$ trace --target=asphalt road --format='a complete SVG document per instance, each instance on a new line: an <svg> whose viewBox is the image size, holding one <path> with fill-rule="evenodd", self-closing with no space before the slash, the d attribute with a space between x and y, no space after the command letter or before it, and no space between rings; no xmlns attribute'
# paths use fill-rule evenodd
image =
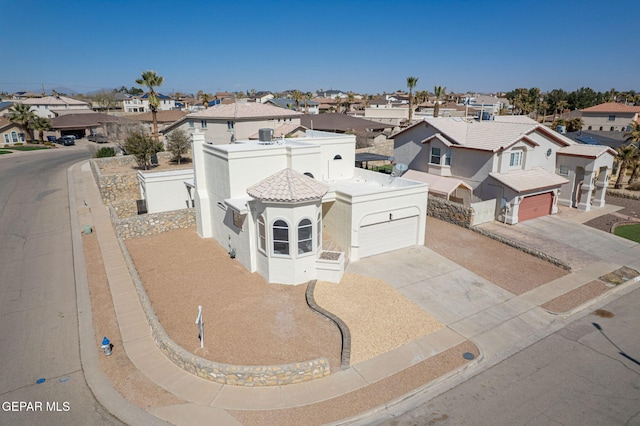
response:
<svg viewBox="0 0 640 426"><path fill-rule="evenodd" d="M640 305L640 288L602 307L605 312L591 313L471 379L429 401L413 401L413 407L409 412L378 424L398 426L419 425L443 426L454 425L640 425L640 315L638 309Z"/></svg>
<svg viewBox="0 0 640 426"><path fill-rule="evenodd" d="M63 147L55 150L3 155L0 159L0 401L0 425L46 425L57 424L82 425L121 424L97 402L86 383L80 362L75 284L72 253L67 175L67 167L91 155L83 143L73 147Z"/></svg>

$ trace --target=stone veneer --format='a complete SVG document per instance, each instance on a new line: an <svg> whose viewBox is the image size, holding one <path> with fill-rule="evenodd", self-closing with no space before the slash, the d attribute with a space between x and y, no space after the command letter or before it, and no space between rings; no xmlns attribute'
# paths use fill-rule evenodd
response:
<svg viewBox="0 0 640 426"><path fill-rule="evenodd" d="M465 228L469 228L472 222L474 212L472 207L464 207L464 205L447 200L442 198L429 195L427 206L427 215Z"/></svg>
<svg viewBox="0 0 640 426"><path fill-rule="evenodd" d="M112 205L110 209L111 220L114 225L117 236L125 240L135 238L163 233L175 229L183 229L195 226L196 222L195 209L184 209L172 211L140 215L122 218Z"/></svg>

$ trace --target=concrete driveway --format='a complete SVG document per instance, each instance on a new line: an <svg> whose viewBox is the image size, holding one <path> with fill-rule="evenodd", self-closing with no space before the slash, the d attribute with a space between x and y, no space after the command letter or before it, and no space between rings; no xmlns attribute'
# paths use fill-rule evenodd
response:
<svg viewBox="0 0 640 426"><path fill-rule="evenodd" d="M569 219L553 215L538 218L519 223L515 225L507 225L497 222L491 222L478 226L483 229L521 243L527 246L541 251L571 265L573 271L578 271L595 262L606 261L623 264L627 264L636 261L631 249L638 246L638 243L584 225L573 218Z"/></svg>

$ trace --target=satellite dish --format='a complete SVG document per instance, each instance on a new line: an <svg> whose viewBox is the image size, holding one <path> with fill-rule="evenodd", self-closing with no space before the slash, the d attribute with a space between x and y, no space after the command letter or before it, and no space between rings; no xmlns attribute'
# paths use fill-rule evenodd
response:
<svg viewBox="0 0 640 426"><path fill-rule="evenodd" d="M401 176L404 172L408 170L408 165L404 163L396 163L393 168L392 175L393 176Z"/></svg>

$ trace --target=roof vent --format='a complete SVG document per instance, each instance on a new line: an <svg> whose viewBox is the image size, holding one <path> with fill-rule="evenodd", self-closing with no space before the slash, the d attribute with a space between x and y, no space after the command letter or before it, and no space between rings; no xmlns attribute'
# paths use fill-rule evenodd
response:
<svg viewBox="0 0 640 426"><path fill-rule="evenodd" d="M272 144L273 142L273 134L274 130L270 128L263 128L259 129L259 139L258 143L261 144Z"/></svg>

